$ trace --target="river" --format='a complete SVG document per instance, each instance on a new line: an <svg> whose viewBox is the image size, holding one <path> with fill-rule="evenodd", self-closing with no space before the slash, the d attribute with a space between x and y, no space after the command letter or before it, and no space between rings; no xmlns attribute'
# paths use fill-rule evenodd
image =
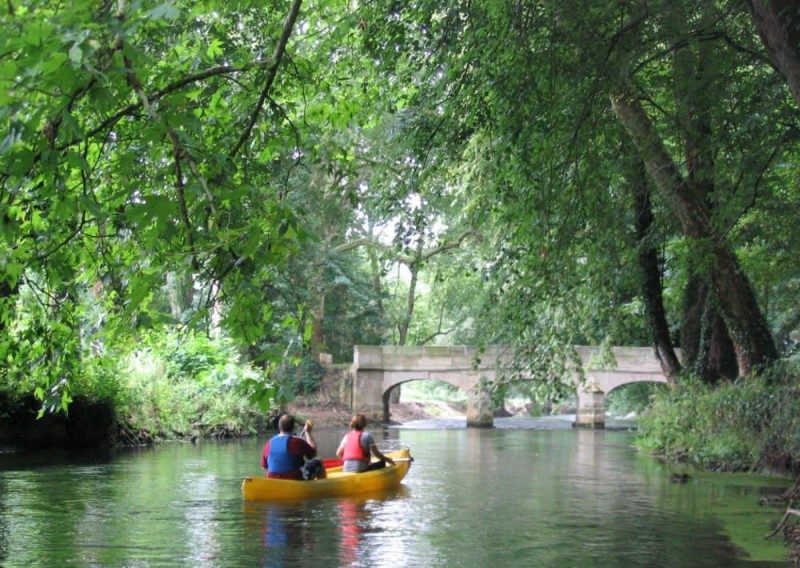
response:
<svg viewBox="0 0 800 568"><path fill-rule="evenodd" d="M635 567L737 567L787 566L783 545L762 539L781 515L776 509L759 506L759 496L776 495L790 483L786 479L748 475L692 473L687 483L672 482L673 469L631 448L631 432L575 430L559 419L499 419L495 429L465 429L462 421L421 422L374 432L383 449L408 446L416 460L401 489L385 495L279 504L242 502L240 488L242 476L260 474L258 462L263 439L164 445L152 448L94 453L0 451L0 567L63 566L297 567L302 566L439 567L572 566ZM322 454L331 455L344 431L316 432Z"/></svg>

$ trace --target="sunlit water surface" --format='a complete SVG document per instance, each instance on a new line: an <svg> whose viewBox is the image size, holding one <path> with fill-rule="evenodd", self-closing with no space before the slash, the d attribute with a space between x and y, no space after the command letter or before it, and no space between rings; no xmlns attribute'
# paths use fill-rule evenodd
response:
<svg viewBox="0 0 800 568"><path fill-rule="evenodd" d="M632 449L630 432L572 430L567 419L501 419L494 430L463 429L463 421L419 422L374 433L384 448L409 446L416 460L401 489L388 494L284 504L242 502L240 488L242 476L260 474L258 461L263 440L173 445L101 455L89 454L0 452L0 566L182 566L201 567L232 566L463 566L467 567L548 566L658 567L785 566L783 545L762 539L781 515L775 510L757 505L761 496L778 494L788 481L779 478L693 473L687 484L671 482L671 469ZM316 433L323 454L331 455L345 430Z"/></svg>

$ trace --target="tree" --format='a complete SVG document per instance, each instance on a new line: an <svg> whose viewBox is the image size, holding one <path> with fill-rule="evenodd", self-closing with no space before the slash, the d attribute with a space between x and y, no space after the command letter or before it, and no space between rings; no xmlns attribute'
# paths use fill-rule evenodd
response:
<svg viewBox="0 0 800 568"><path fill-rule="evenodd" d="M588 2L494 2L453 6L432 0L372 21L373 35L384 39L370 43L383 61L401 70L409 59L416 64L406 80L418 86L416 127L446 150L449 160L462 161L470 148L482 148L488 182L480 193L506 236L497 243L505 266L493 279L505 295L514 295L509 319L530 330L540 326L529 313L541 301L553 306L586 285L580 301L585 318L575 318L573 332L562 335L563 342L577 335L593 305L591 293L616 295L615 284L602 279L612 271L602 271L624 240L624 226L607 221L627 219L620 214L619 169L607 147L616 134L614 120L622 124L647 168L659 198L659 212L668 211L688 244L702 278L713 284L714 298L737 349L739 371L747 374L777 357L756 293L739 265L734 249L743 243L734 241L748 189L756 193L762 180L749 172L769 169L773 158L761 147L771 138L762 122L743 115L777 117L786 111L773 91L759 102L751 96L758 84L763 89L768 70L748 39L742 18L713 6L667 2L628 5L625 9ZM722 61L711 93L709 76L669 78L670 71L685 69L688 56L704 62L714 53L706 69ZM690 108L691 118L676 129L674 119ZM706 201L712 194L716 205L711 211ZM611 110L601 103L611 94ZM703 131L713 120L718 130ZM728 105L738 99L733 114ZM549 312L539 307L538 318ZM691 157L688 171L684 156Z"/></svg>
<svg viewBox="0 0 800 568"><path fill-rule="evenodd" d="M74 369L57 361L78 360L87 343L71 341L74 305L86 288L99 282L107 317L102 332L113 335L157 322L148 315L151 301L169 273L181 273L202 283L207 293L197 302L201 313L224 301L224 325L244 346L254 346L271 324L272 311L263 305L263 291L298 245L303 219L285 200L287 183L303 156L297 153L298 116L304 114L305 79L331 64L331 53L350 32L346 26L329 26L343 13L340 6L308 1L302 13L300 0L288 4L208 3L201 6L157 2L101 4L82 2L10 6L2 15L4 64L0 72L3 138L0 147L0 203L3 209L2 286L6 294L1 321L6 321L22 285L42 298L44 333L18 332L2 345L2 360L14 359L14 369L34 373L44 391L67 394ZM327 117L306 115L303 125L327 124ZM41 359L25 337L50 355ZM59 345L74 349L70 355L60 355Z"/></svg>
<svg viewBox="0 0 800 568"><path fill-rule="evenodd" d="M786 78L791 92L797 103L800 104L800 11L795 3L790 0L748 0L746 3L756 28L771 59L781 74Z"/></svg>
<svg viewBox="0 0 800 568"><path fill-rule="evenodd" d="M637 245L637 259L642 275L642 293L645 303L647 319L651 329L655 354L669 382L674 384L682 368L674 349L664 306L661 279L660 260L651 233L654 222L648 182L643 162L637 160L631 165L628 182L633 199Z"/></svg>

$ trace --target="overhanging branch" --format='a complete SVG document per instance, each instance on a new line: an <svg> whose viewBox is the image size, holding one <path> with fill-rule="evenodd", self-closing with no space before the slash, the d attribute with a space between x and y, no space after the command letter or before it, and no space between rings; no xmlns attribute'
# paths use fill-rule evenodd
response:
<svg viewBox="0 0 800 568"><path fill-rule="evenodd" d="M249 137L261 111L267 97L268 97L284 55L286 46L299 12L300 7L302 0L294 0L291 7L290 11L285 20L282 33L275 50L272 60L272 65L268 68L266 80L256 105L245 128L236 144L231 150L229 155L233 157L237 154Z"/></svg>

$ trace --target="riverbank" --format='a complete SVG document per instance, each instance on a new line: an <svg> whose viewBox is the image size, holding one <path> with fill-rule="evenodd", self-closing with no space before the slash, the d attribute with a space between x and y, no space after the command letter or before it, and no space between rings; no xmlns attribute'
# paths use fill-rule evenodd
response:
<svg viewBox="0 0 800 568"><path fill-rule="evenodd" d="M640 418L636 444L642 449L669 462L687 464L700 469L721 472L772 472L794 477L800 485L800 416L797 412L797 403L800 398L799 372L795 364L775 367L760 377L742 378L712 386L689 376L683 377L675 388L663 391L653 396L649 407ZM789 516L780 529L789 547L789 556L794 566L800 566L800 532L796 516ZM783 498L784 507L796 510L800 504L800 490L787 491Z"/></svg>

